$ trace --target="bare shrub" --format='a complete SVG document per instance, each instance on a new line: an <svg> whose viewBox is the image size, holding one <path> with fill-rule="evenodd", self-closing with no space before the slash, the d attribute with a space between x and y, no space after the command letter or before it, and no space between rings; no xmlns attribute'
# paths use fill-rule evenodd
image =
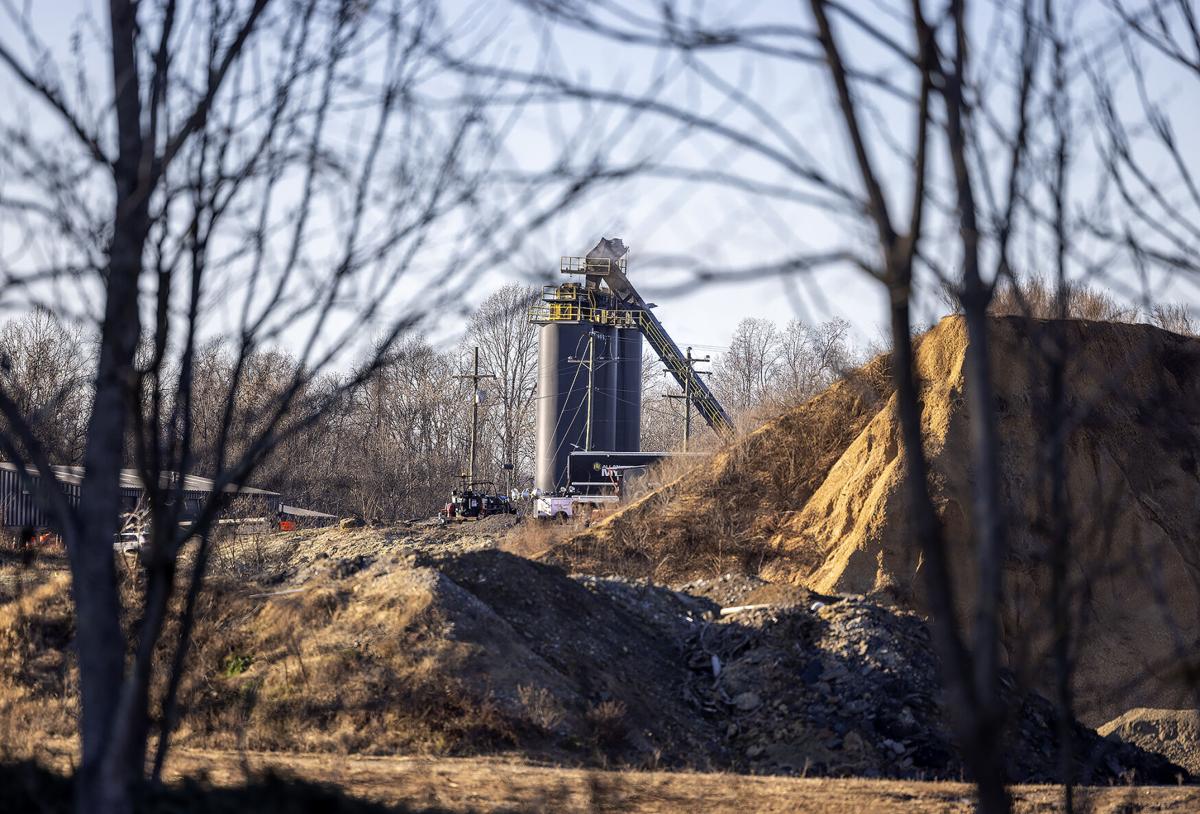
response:
<svg viewBox="0 0 1200 814"><path fill-rule="evenodd" d="M276 536L263 534L237 535L230 527L218 527L211 542L211 570L214 577L264 584L274 584L285 574L288 566L290 546L287 541Z"/></svg>
<svg viewBox="0 0 1200 814"><path fill-rule="evenodd" d="M624 743L628 735L629 726L626 718L627 710L623 702L616 700L605 700L594 705L588 710L586 718L591 728L591 736L596 747L606 753L619 749Z"/></svg>
<svg viewBox="0 0 1200 814"><path fill-rule="evenodd" d="M549 733L554 731L563 721L565 717L565 712L562 706L550 691L544 687L537 687L533 685L523 684L518 686L517 692L519 701L527 718L543 731Z"/></svg>
<svg viewBox="0 0 1200 814"><path fill-rule="evenodd" d="M670 456L661 459L648 468L644 476L637 477L627 482L624 498L625 502L632 502L679 480L703 465L711 458L712 450L701 456Z"/></svg>
<svg viewBox="0 0 1200 814"><path fill-rule="evenodd" d="M1066 289L1065 303L1060 303L1055 285L1038 276L1020 278L1014 283L1006 280L997 286L988 313L994 316L1021 316L1039 319L1056 319L1061 317L1094 321L1134 323L1139 321L1139 308L1121 304L1105 292L1083 284L1069 284ZM962 313L961 304L952 292L945 292L943 298L954 313Z"/></svg>
<svg viewBox="0 0 1200 814"><path fill-rule="evenodd" d="M1160 305L1152 306L1150 313L1150 320L1151 324L1168 331L1186 336L1194 337L1200 334L1200 329L1189 308L1181 304Z"/></svg>

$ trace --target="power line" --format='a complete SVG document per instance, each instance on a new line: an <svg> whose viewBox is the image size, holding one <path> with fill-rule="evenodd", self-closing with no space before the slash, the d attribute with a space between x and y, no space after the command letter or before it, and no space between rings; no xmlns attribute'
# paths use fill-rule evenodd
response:
<svg viewBox="0 0 1200 814"><path fill-rule="evenodd" d="M588 343L588 354L586 360L569 356L568 361L587 368L588 374L586 396L585 451L592 451L593 402L594 390L594 374L596 365L595 352L595 341L597 337L608 339L591 328L587 333ZM613 362L611 357L601 361Z"/></svg>
<svg viewBox="0 0 1200 814"><path fill-rule="evenodd" d="M697 375L711 375L710 371L696 371L694 365L699 362L707 363L712 361L709 356L699 357L692 357L693 346L687 346L685 361L690 374L685 378L683 394L662 394L665 399L685 399L683 452L687 453L691 434L691 406L694 398L692 384L693 378Z"/></svg>
<svg viewBox="0 0 1200 814"><path fill-rule="evenodd" d="M462 374L452 377L458 379L468 379L472 380L471 429L468 471L468 488L473 488L476 472L476 459L480 395L479 384L482 379L489 378L496 379L494 374L480 372L480 360L479 347L475 345L473 356L473 372L469 374Z"/></svg>

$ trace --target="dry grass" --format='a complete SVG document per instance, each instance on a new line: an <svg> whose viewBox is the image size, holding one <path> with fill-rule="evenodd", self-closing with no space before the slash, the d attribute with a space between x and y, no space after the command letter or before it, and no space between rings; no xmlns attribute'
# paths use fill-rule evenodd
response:
<svg viewBox="0 0 1200 814"><path fill-rule="evenodd" d="M825 814L905 814L916 811L967 814L976 809L970 783L926 783L889 780L757 777L732 774L677 772L605 772L520 764L493 760L379 758L340 758L326 755L240 754L181 750L168 761L167 775L175 790L181 777L206 776L204 789L227 790L227 794L193 795L191 809L184 805L186 798L175 794L173 812L322 810L326 812L374 812L368 805L343 796L350 795L398 810L484 814L507 812L629 812L639 814L673 814L677 812L709 812L715 814L821 812ZM1200 791L1193 786L1116 786L1075 789L1076 808L1097 814L1131 814L1138 811L1180 814L1200 809ZM1012 786L1015 814L1049 814L1062 809L1062 789L1047 785ZM15 802L5 810L28 810L30 797L18 797L23 785L15 782L3 786L12 797L0 796L0 803ZM62 793L49 800L68 800ZM46 803L45 796L31 798Z"/></svg>
<svg viewBox="0 0 1200 814"><path fill-rule="evenodd" d="M835 461L891 392L888 357L882 356L854 372L818 396L784 414L697 465L672 461L670 475L651 478L664 484L549 552L544 558L575 571L649 578L666 582L733 571L756 573L781 554L769 541L791 513L804 505Z"/></svg>
<svg viewBox="0 0 1200 814"><path fill-rule="evenodd" d="M500 550L523 557L533 559L539 557L581 531L584 527L578 522L561 524L547 520L539 520L528 518L512 528L498 543Z"/></svg>
<svg viewBox="0 0 1200 814"><path fill-rule="evenodd" d="M200 598L189 663L179 695L183 716L175 742L192 747L378 754L462 754L494 749L514 742L514 725L480 690L466 687L458 675L466 649L446 636L446 624L432 605L432 586L420 578L420 572L403 569L343 589L317 587L294 594L262 597L263 587L222 578L213 580ZM32 757L30 732L41 738L74 739L76 729L77 671L72 645L74 627L67 572L59 571L14 601L0 604L0 758L12 760ZM156 700L163 690L171 650L164 646L158 654ZM123 587L128 603L138 588L128 577ZM174 642L176 633L172 628L163 641Z"/></svg>
<svg viewBox="0 0 1200 814"><path fill-rule="evenodd" d="M242 600L218 589L209 592L194 639L195 656L182 694L188 712L180 731L180 743L210 747L376 754L411 753L455 754L488 749L513 741L512 724L485 698L467 688L456 677L464 653L446 634L445 622L433 607L432 587L413 571L399 570L354 583L346 589L315 587L296 594Z"/></svg>
<svg viewBox="0 0 1200 814"><path fill-rule="evenodd" d="M1065 302L1060 302L1054 282L1037 277L1020 279L1015 285L1007 282L997 288L988 312L993 316L1012 316L1042 319L1057 319L1061 316L1070 319L1137 324L1141 321L1184 336L1196 336L1200 330L1191 310L1187 306L1176 303L1155 304L1143 310L1133 305L1121 304L1104 291L1077 282L1067 288ZM955 313L961 313L961 307L953 295L947 294L945 299Z"/></svg>
<svg viewBox="0 0 1200 814"><path fill-rule="evenodd" d="M993 316L1016 316L1043 319L1057 319L1062 315L1070 319L1132 323L1138 320L1140 311L1135 307L1120 304L1105 292L1080 284L1072 285L1067 288L1065 302L1060 302L1055 284L1038 277L1021 279L1016 285L1009 283L998 286L988 311Z"/></svg>
<svg viewBox="0 0 1200 814"><path fill-rule="evenodd" d="M180 699L180 722L172 742L182 748L386 755L405 754L466 755L516 750L545 759L568 759L604 765L641 763L641 745L625 743L624 709L636 709L630 698L614 693L626 706L602 704L591 695L589 677L627 656L619 652L580 653L581 664L590 656L597 663L578 676L554 660L553 650L528 649L527 636L552 636L572 654L592 631L585 626L554 631L526 614L560 600L562 576L501 552L487 552L493 556L458 559L459 579L388 556L351 574L339 574L337 558L318 559L283 584L238 579L228 570L211 579L200 597ZM0 603L0 760L36 757L32 749L46 738L74 742L77 710L77 684L68 574L61 567L15 600ZM178 630L170 628L159 653L151 712L155 720ZM138 606L140 586L136 571L123 572L122 594L128 608ZM263 549L271 566L259 577L274 580L274 544L296 542L282 534ZM637 656L627 658L641 669L656 645L638 639ZM580 587L571 608L592 597ZM651 713L638 708L637 716L646 721ZM286 568L293 573L301 551ZM491 588L514 593L491 596ZM547 533L570 530L551 525Z"/></svg>
<svg viewBox="0 0 1200 814"><path fill-rule="evenodd" d="M15 599L0 606L0 760L28 759L32 746L30 733L38 733L39 737L73 738L76 730L76 697L78 677L70 647L74 632L74 621L69 600L69 577L62 571L48 575L38 583L25 567L4 569L18 581L26 577L29 586Z"/></svg>
<svg viewBox="0 0 1200 814"><path fill-rule="evenodd" d="M668 485L676 482L705 465L720 448L706 449L702 456L688 457L667 457L659 460L648 469L644 477L636 478L628 485L624 498L626 503L633 503ZM715 433L707 433L705 437L709 440L716 440Z"/></svg>
<svg viewBox="0 0 1200 814"><path fill-rule="evenodd" d="M211 578L256 583L269 583L278 579L286 570L289 560L289 549L280 543L278 535L264 534L236 535L229 529L219 529L212 538L209 572Z"/></svg>

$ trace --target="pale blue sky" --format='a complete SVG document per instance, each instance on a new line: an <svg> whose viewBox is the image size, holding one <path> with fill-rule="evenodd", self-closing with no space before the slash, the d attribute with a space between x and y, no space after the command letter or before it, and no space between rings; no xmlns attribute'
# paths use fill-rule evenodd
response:
<svg viewBox="0 0 1200 814"><path fill-rule="evenodd" d="M505 32L504 64L545 62L581 84L639 95L660 77L668 77L654 97L715 118L794 151L802 150L821 171L856 191L859 186L825 73L817 66L734 52L706 52L691 55L702 69L682 68L682 58L557 25L535 37L538 27L509 4L493 4L497 29ZM640 271L639 256L691 253L709 266L735 268L752 266L802 251L870 245L871 234L857 225L813 206L801 206L686 181L639 179L570 213L536 241L551 267L556 253L581 251L599 236L621 236L631 248L630 273L645 288L659 281L655 270ZM663 321L685 342L723 345L743 316L814 320L838 317L850 320L861 342L880 336L885 304L880 286L855 269L834 267L805 275L706 286L656 295ZM644 115L629 124L621 143L654 145L645 151L693 168L717 168L768 183L778 182L809 190L766 163L716 137L692 134L670 149L660 143L672 124L661 117ZM998 86L991 96L994 114L1011 123L1010 100L1003 87L1004 74L1015 70L1017 5L1009 3L975 3L976 63L992 66L986 73ZM909 164L888 149L888 143L908 144L913 116L903 106L877 94L870 97L878 113L866 116L875 160L898 221L905 216ZM1200 82L1153 58L1147 62L1148 85L1183 137L1185 157L1194 172L1200 170L1200 150L1189 136L1200 127L1196 96ZM1094 202L1101 174L1087 117L1094 115L1086 77L1077 59L1071 71L1079 137L1070 189L1078 215ZM1116 65L1121 55L1112 38L1116 22L1103 2L1057 2L1056 12L1071 22L1073 35L1100 67ZM782 0L756 2L683 4L710 23L775 23L811 28L807 4ZM915 90L914 81L891 54L850 26L840 27L844 53L859 70L877 72ZM905 43L903 3L861 0L850 6ZM557 109L543 120L531 115L514 134L515 149L537 153L564 113ZM1107 267L1108 279L1094 282L1121 297L1137 297L1143 282L1126 263ZM726 82L781 124L786 134L777 138L751 123L747 108L731 108ZM1181 284L1151 275L1150 296L1196 303L1194 282ZM1046 275L1044 246L1032 242L1020 248L1022 268ZM942 301L928 292L918 300L917 322L930 322L945 312ZM1142 116L1127 75L1118 87L1118 97L1134 121ZM938 251L939 238L952 238L953 223L934 220L930 243ZM1150 151L1147 166L1169 172L1168 159ZM1199 214L1176 183L1173 195L1194 217ZM654 4L625 3L648 16L654 17ZM1035 129L1046 121L1045 109L1034 110ZM935 159L935 170L945 179L945 165Z"/></svg>
<svg viewBox="0 0 1200 814"><path fill-rule="evenodd" d="M629 274L659 305L659 315L681 344L725 346L739 319L749 316L785 321L796 315L809 321L838 317L850 320L861 343L878 337L885 303L880 286L853 269L837 266L801 276L680 288L688 277L651 260L684 254L717 269L749 267L800 252L871 245L869 232L818 207L686 180L642 178L606 188L536 231L509 262L480 275L468 298L476 302L497 286L516 279L554 281L558 255L582 253L601 236L621 237L631 249ZM514 2L447 0L442 8L449 27L471 44L460 56L513 69L541 69L590 87L654 98L751 133L807 159L836 181L859 188L821 68L735 52L693 53L694 65L685 65L680 55L624 44L562 26L545 26ZM533 168L559 156L565 140L580 137L579 161L598 150L615 163L649 156L682 168L719 170L766 183L803 188L770 164L714 136L682 131L675 121L644 113L630 116L607 107L562 103L529 106L507 132L505 145L514 167ZM71 34L81 29L101 38L106 15L99 0L41 0L30 5L39 34L60 55L68 54ZM905 195L906 164L888 150L890 140L903 146L910 138L911 116L898 104L873 97L879 108L872 127L876 161L898 210ZM805 4L780 0L683 4L708 21L774 22L811 27ZM1149 81L1181 133L1195 133L1200 121L1195 103L1197 82L1153 62ZM1012 16L1007 4L976 4L981 59L994 61L997 77L1010 68L1015 47L1002 21ZM869 39L842 26L843 44L857 66L912 85L892 56ZM1113 24L1100 0L1055 5L1073 20L1076 35L1089 42ZM903 3L863 0L851 4L885 30L900 32ZM1084 143L1072 189L1082 206L1097 187L1093 151ZM730 93L742 93L783 128L780 135L754 123L748 107L730 104ZM448 314L427 328L433 336L449 340L461 329L461 317ZM927 322L939 316L940 302L928 296L921 300L917 319ZM1131 269L1116 269L1115 282L1129 291L1138 283ZM105 91L106 64L88 53L96 68L92 82ZM0 96L8 97L13 79L0 69ZM1175 285L1167 296L1193 302L1191 292ZM1194 139L1184 147L1193 167L1200 163ZM653 17L657 3L627 3ZM1030 246L1026 268L1038 266L1037 248ZM934 243L950 227L935 222ZM1084 91L1082 72L1075 73L1077 91ZM84 24L89 8L95 27Z"/></svg>

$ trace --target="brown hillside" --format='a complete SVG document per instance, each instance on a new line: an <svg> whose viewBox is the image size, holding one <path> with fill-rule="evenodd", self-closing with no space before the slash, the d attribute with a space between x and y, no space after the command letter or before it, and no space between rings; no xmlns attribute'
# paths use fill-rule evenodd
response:
<svg viewBox="0 0 1200 814"><path fill-rule="evenodd" d="M1045 558L1041 414L1046 389L1034 342L1056 331L1070 348L1067 395L1075 422L1068 444L1068 499L1071 513L1072 579L1079 600L1077 622L1083 632L1077 679L1080 708L1087 721L1100 723L1132 706L1167 707L1198 706L1180 668L1195 649L1200 608L1200 343L1150 326L1076 321L1054 322L1001 318L993 321L996 405L1002 442L1003 496L1008 505L1011 551L1008 566L1009 599L1004 624L1014 667L1028 669L1035 683L1048 688L1051 676L1041 661L1046 650L1048 575ZM894 399L864 396L860 378L838 386L763 428L703 467L614 516L558 556L584 564L597 553L700 573L716 552L733 551L769 579L799 583L820 592L881 593L903 604L921 605L920 558L907 529L908 510ZM969 448L963 374L966 333L962 319L948 318L920 339L915 359L922 382L923 420L934 497L946 529L964 619L972 594Z"/></svg>
<svg viewBox="0 0 1200 814"><path fill-rule="evenodd" d="M951 779L963 777L964 765L949 733L927 627L917 615L856 597L826 597L819 608L793 590L792 600L728 615L696 585L693 594L640 581L577 576L492 548L473 525L440 529L403 528L288 533L262 539L221 541L235 556L259 549L265 570L245 570L235 579L219 568L201 599L189 668L181 689L182 717L175 741L181 748L378 755L494 755L571 765L708 769L752 773ZM73 656L74 627L64 562L43 562L34 574L0 555L0 761L38 756L47 742L67 742L75 732L77 673ZM1056 776L1053 706L1032 693L1010 693L1016 715L1006 738L1004 771L1011 782L1048 782ZM1174 782L1184 771L1140 748L1105 739L1077 725L1073 735L1080 783ZM18 593L1 590L16 581L24 583ZM136 574L130 574L125 589L136 590Z"/></svg>
<svg viewBox="0 0 1200 814"><path fill-rule="evenodd" d="M891 393L888 357L880 357L807 402L774 419L657 490L641 498L550 553L546 558L577 570L668 580L719 574L732 569L756 573L782 552L772 544L793 514L802 509L850 443L876 415ZM791 551L787 557L798 565L803 552Z"/></svg>

